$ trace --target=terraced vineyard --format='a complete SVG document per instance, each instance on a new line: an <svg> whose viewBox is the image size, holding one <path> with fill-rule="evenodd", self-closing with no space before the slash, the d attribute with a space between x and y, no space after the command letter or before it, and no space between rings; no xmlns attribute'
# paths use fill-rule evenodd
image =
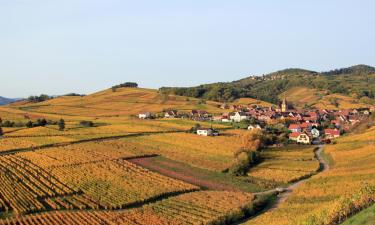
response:
<svg viewBox="0 0 375 225"><path fill-rule="evenodd" d="M87 212L55 212L29 216L25 216L14 219L0 220L0 224L47 224L105 224L140 224L144 225L155 224L212 224L219 222L231 222L242 216L245 211L250 212L253 206L254 196L250 194L229 192L213 192L201 191L199 192L189 193L174 197L155 203L150 204L140 208L123 211L108 211L104 210L100 211L95 210Z"/></svg>
<svg viewBox="0 0 375 225"><path fill-rule="evenodd" d="M17 156L4 156L0 158L0 180L1 184L0 191L0 212L4 212L6 213L11 211L16 214L34 213L44 211L51 209L74 209L87 208L91 206L96 207L97 204L91 200L79 190L75 190L69 187L47 171L29 161ZM69 200L77 203L69 205Z"/></svg>

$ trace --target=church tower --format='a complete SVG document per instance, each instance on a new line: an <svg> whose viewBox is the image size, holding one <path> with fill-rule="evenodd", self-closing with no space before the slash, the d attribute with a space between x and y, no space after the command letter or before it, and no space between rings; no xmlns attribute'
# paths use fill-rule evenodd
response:
<svg viewBox="0 0 375 225"><path fill-rule="evenodd" d="M281 111L283 112L287 112L288 110L288 104L285 96L284 96L281 106Z"/></svg>

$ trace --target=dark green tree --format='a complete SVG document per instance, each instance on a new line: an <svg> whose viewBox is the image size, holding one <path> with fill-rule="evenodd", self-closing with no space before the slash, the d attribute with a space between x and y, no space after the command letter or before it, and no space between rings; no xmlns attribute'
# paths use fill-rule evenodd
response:
<svg viewBox="0 0 375 225"><path fill-rule="evenodd" d="M61 131L63 131L65 128L65 121L62 119L60 119L58 123L59 129Z"/></svg>
<svg viewBox="0 0 375 225"><path fill-rule="evenodd" d="M33 127L33 122L31 121L29 121L26 123L26 127L31 128Z"/></svg>

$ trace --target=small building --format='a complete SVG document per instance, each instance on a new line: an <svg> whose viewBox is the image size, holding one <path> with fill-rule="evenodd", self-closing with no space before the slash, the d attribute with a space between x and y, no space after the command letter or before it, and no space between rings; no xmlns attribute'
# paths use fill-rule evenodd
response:
<svg viewBox="0 0 375 225"><path fill-rule="evenodd" d="M219 134L218 132L211 128L198 128L197 131L197 135L204 136L218 136Z"/></svg>
<svg viewBox="0 0 375 225"><path fill-rule="evenodd" d="M312 126L312 124L311 123L303 122L304 123L300 123L302 124L300 125L302 130L307 132L311 132Z"/></svg>
<svg viewBox="0 0 375 225"><path fill-rule="evenodd" d="M336 129L326 129L324 130L325 136L327 139L331 139L335 138L340 137L340 131Z"/></svg>
<svg viewBox="0 0 375 225"><path fill-rule="evenodd" d="M178 115L176 110L168 110L167 112L166 110L164 117L167 118L176 118Z"/></svg>
<svg viewBox="0 0 375 225"><path fill-rule="evenodd" d="M312 130L311 128L311 134L313 138L318 138L320 136L320 132L317 128L313 128Z"/></svg>
<svg viewBox="0 0 375 225"><path fill-rule="evenodd" d="M248 126L248 130L252 130L257 129L261 130L262 129L260 125L258 124L254 124L256 125L250 125Z"/></svg>
<svg viewBox="0 0 375 225"><path fill-rule="evenodd" d="M149 112L144 112L146 113L141 113L138 115L139 119L151 119L151 113Z"/></svg>
<svg viewBox="0 0 375 225"><path fill-rule="evenodd" d="M297 138L296 142L300 144L311 144L311 139L309 135L305 133L300 133L300 134Z"/></svg>
<svg viewBox="0 0 375 225"><path fill-rule="evenodd" d="M235 114L231 116L230 115L230 120L235 122L239 122L250 119L250 116L248 115L244 112L235 112Z"/></svg>
<svg viewBox="0 0 375 225"><path fill-rule="evenodd" d="M291 132L301 132L302 129L301 128L299 124L290 124L288 128Z"/></svg>
<svg viewBox="0 0 375 225"><path fill-rule="evenodd" d="M297 141L298 136L302 133L300 132L293 132L289 134L289 140L296 141Z"/></svg>

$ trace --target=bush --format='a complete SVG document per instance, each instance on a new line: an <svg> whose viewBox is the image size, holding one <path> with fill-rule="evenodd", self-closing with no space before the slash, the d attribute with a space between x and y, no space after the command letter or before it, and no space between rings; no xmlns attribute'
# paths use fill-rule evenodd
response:
<svg viewBox="0 0 375 225"><path fill-rule="evenodd" d="M95 124L91 121L80 121L80 123L78 123L82 126L87 127L93 127L94 125Z"/></svg>

